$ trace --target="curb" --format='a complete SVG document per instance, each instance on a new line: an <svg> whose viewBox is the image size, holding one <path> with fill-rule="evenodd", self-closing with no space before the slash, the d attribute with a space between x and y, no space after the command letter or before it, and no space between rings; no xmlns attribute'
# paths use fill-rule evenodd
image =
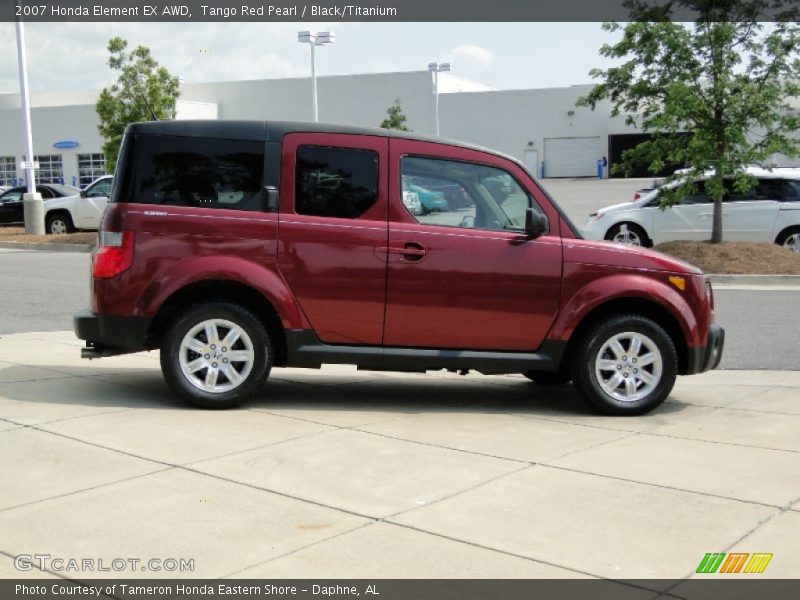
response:
<svg viewBox="0 0 800 600"><path fill-rule="evenodd" d="M800 275L752 275L730 274L706 274L713 285L725 285L762 286L770 287L771 286L794 287L800 288Z"/></svg>
<svg viewBox="0 0 800 600"><path fill-rule="evenodd" d="M50 243L40 242L12 242L0 241L0 249L35 250L58 252L89 253L93 249L93 245L83 244Z"/></svg>

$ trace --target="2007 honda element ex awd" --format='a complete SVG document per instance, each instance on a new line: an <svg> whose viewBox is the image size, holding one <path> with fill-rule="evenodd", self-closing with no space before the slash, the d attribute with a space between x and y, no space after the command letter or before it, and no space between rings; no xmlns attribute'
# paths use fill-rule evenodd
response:
<svg viewBox="0 0 800 600"><path fill-rule="evenodd" d="M170 386L190 403L205 408L233 408L259 389L273 367L319 367L324 363L354 364L363 369L423 372L438 369L524 375L542 386L572 382L582 398L598 411L623 415L646 413L665 400L678 375L698 373L718 366L725 334L713 321L712 287L697 268L655 252L613 243L582 240L573 224L517 160L461 143L390 131L287 122L175 121L131 124L124 135L112 193L92 259L91 309L74 317L76 335L87 342L82 356L94 358L159 348L162 371Z"/></svg>

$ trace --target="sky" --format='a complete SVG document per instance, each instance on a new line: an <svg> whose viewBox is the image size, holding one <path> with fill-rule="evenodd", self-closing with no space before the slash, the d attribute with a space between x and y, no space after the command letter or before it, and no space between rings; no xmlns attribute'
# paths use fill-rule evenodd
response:
<svg viewBox="0 0 800 600"><path fill-rule="evenodd" d="M99 89L111 83L112 75L106 64L106 45L111 36L122 36L132 47L142 45L150 47L157 61L188 83L309 76L309 48L295 41L299 30L335 31L337 43L317 50L317 75L327 75L424 70L429 60L452 61L454 74L502 89L546 88L591 83L590 69L610 65L598 52L603 43L615 41L609 33L602 31L599 23L334 23L26 23L25 30L31 92ZM0 23L0 93L18 93L16 39L13 23Z"/></svg>

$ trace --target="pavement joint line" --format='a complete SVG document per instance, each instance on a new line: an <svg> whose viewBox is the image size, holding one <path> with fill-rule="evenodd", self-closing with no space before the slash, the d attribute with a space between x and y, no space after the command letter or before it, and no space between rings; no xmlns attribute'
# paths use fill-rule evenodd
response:
<svg viewBox="0 0 800 600"><path fill-rule="evenodd" d="M287 439L279 440L269 443L241 450L205 458L199 460L186 463L182 465L187 467L200 465L204 463L213 461L238 455L265 449L291 442L301 439L315 436L326 433L333 430L332 426L330 429L305 433Z"/></svg>
<svg viewBox="0 0 800 600"><path fill-rule="evenodd" d="M509 551L445 534L421 528L417 526L389 520L385 520L386 523L451 541L509 556L554 567L587 576L594 579L598 579L612 582L648 591L659 592L659 590L655 590L642 586L637 586L625 581L617 580L609 578L573 567Z"/></svg>
<svg viewBox="0 0 800 600"><path fill-rule="evenodd" d="M36 499L21 504L0 508L0 513L19 509L42 503L60 499L122 483L135 480L144 477L172 470L175 467L168 467L145 473L138 474L133 476L106 482L92 486L55 495Z"/></svg>
<svg viewBox="0 0 800 600"><path fill-rule="evenodd" d="M361 524L353 528L338 533L320 540L315 541L291 550L279 555L266 560L251 564L242 568L224 575L215 579L225 579L237 575L242 574L250 569L255 568L292 555L312 547L324 544L330 541L350 534L365 528L376 525L378 521L372 520Z"/></svg>
<svg viewBox="0 0 800 600"><path fill-rule="evenodd" d="M416 511L422 510L429 507L443 502L472 491L507 477L530 469L538 466L538 463L529 463L511 471L499 474L480 482L474 484L466 488L460 489L439 498L433 500L422 505L414 506L376 519L383 522L395 523L389 520L401 515Z"/></svg>
<svg viewBox="0 0 800 600"><path fill-rule="evenodd" d="M731 550L736 546L765 525L779 516L787 512L788 509L779 507L779 510L761 519L749 530L733 542L721 550L726 553ZM689 580L697 571L690 571L687 576L686 576L667 589L668 592L674 589L684 582Z"/></svg>
<svg viewBox="0 0 800 600"><path fill-rule="evenodd" d="M29 424L14 421L9 419L4 419L23 428L31 428L78 419L109 414L123 413L135 409L130 407L126 408L121 408L117 409L88 414L65 417L34 423ZM46 432L50 433L52 432L48 431Z"/></svg>
<svg viewBox="0 0 800 600"><path fill-rule="evenodd" d="M764 507L781 511L781 506L753 500L747 500L723 495L660 484L600 473L569 467L560 466L543 462L538 465L545 468L570 472L601 478L641 485L678 492L686 493L715 498Z"/></svg>
<svg viewBox="0 0 800 600"><path fill-rule="evenodd" d="M123 450L109 447L104 445L74 437L58 432L38 428L31 424L30 428L87 445L168 467L148 474L148 475L172 469L176 469L245 487L284 497L363 518L376 519L374 517L344 508L329 505L313 500L296 496L283 492L244 482L199 470L185 465L175 464L160 460L139 455ZM117 482L107 483L96 487L106 487Z"/></svg>
<svg viewBox="0 0 800 600"><path fill-rule="evenodd" d="M786 452L796 454L800 454L800 450L796 450L783 448L778 448L731 442L684 436L653 432L645 432L650 435L668 438L695 441L732 446L755 449L766 450L780 452ZM793 416L800 416L800 415L790 415Z"/></svg>

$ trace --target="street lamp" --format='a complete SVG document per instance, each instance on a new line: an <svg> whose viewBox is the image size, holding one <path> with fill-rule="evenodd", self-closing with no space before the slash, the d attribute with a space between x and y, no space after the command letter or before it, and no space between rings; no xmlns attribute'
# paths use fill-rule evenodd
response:
<svg viewBox="0 0 800 600"><path fill-rule="evenodd" d="M440 132L439 119L439 99L438 74L441 72L447 72L451 71L451 64L448 62L441 63L435 62L428 62L428 70L433 73L434 83L434 125L435 135L439 136Z"/></svg>
<svg viewBox="0 0 800 600"><path fill-rule="evenodd" d="M45 233L44 226L44 214L42 196L36 192L35 170L38 166L34 161L31 126L29 93L24 28L22 21L16 20L16 30L21 108L26 151L25 160L22 166L26 173L27 191L23 196L23 210L26 233L41 235Z"/></svg>
<svg viewBox="0 0 800 600"><path fill-rule="evenodd" d="M298 36L298 42L308 44L310 48L311 62L312 95L313 115L313 121L317 123L319 119L318 112L318 106L317 85L315 65L315 47L335 43L335 33L329 32L299 31Z"/></svg>

